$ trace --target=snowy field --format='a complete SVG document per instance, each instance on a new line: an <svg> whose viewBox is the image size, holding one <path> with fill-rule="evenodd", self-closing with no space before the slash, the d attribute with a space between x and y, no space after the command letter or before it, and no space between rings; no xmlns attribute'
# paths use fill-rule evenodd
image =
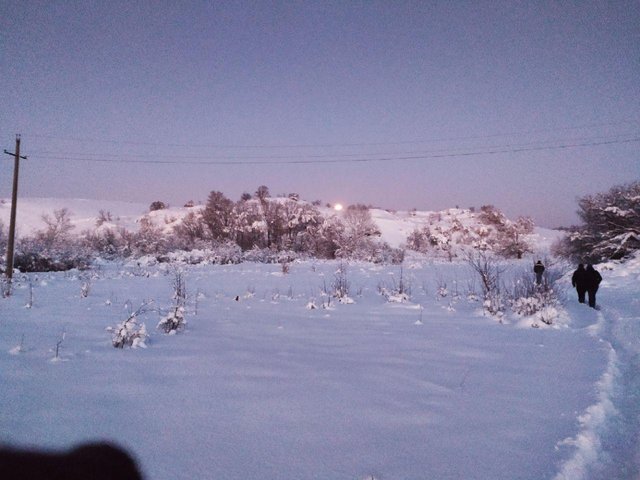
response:
<svg viewBox="0 0 640 480"><path fill-rule="evenodd" d="M530 328L534 320L508 316L503 323L482 314L480 303L467 295L469 272L465 264L431 263L404 264L403 276L411 291L409 302L391 302L378 291L399 286L400 266L348 265L351 303L328 302L338 262L294 262L286 275L279 265L183 266L187 290L187 328L176 335L164 334L155 327L172 304L173 267L103 264L89 275L76 272L20 275L13 296L0 300L0 442L17 446L63 449L84 441L107 439L126 446L136 457L147 479L505 479L640 479L638 440L640 417L640 304L638 298L640 259L604 268L599 312L577 304L574 292L567 291L566 307L551 327ZM149 332L145 348L114 349L109 330L148 299L154 308L139 317ZM528 259L509 271L531 267ZM446 297L438 289L447 283Z"/></svg>

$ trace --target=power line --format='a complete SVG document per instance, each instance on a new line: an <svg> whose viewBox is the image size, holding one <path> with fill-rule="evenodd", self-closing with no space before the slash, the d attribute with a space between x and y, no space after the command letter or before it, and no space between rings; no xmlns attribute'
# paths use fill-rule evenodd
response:
<svg viewBox="0 0 640 480"><path fill-rule="evenodd" d="M428 150L392 152L365 152L336 154L332 153L320 154L293 154L261 155L239 155L175 154L131 153L124 154L83 152L55 151L46 150L40 151L32 151L32 155L36 155L40 158L59 158L62 154L65 158L78 157L82 158L97 157L112 157L123 160L127 158L169 158L214 160L219 159L229 160L236 159L242 160L271 159L283 160L290 159L319 158L342 158L376 156L421 155L446 152L451 153L458 151L464 152L469 150L519 148L531 146L551 146L555 143L608 141L638 135L638 133L609 136L602 136L582 137L567 139L558 139L511 144L494 145L433 149Z"/></svg>
<svg viewBox="0 0 640 480"><path fill-rule="evenodd" d="M146 160L109 158L86 158L63 156L44 156L32 155L32 158L38 158L54 160L76 161L94 163L119 163L142 164L169 164L192 165L264 165L287 164L326 164L349 163L384 162L465 157L537 151L555 150L584 147L591 147L640 142L640 137L627 139L555 145L549 146L526 146L515 148L498 147L497 149L468 151L455 153L451 152L401 156L388 156L377 158L332 158L324 160L306 159L289 160L285 159L269 159L265 161L249 160L228 160L192 161L188 160Z"/></svg>
<svg viewBox="0 0 640 480"><path fill-rule="evenodd" d="M275 149L308 148L352 147L373 146L384 146L399 145L422 144L452 141L473 140L515 136L522 136L537 133L543 133L584 129L608 126L635 125L639 122L625 121L618 122L607 122L546 129L534 129L522 132L499 133L487 135L468 136L431 139L412 140L385 142L368 142L312 144L288 144L272 145L264 144L260 145L222 144L201 144L148 142L80 137L62 137L58 135L53 135L34 133L29 134L33 137L72 141L82 143L98 143L120 145L129 145L164 147L191 148L247 149Z"/></svg>

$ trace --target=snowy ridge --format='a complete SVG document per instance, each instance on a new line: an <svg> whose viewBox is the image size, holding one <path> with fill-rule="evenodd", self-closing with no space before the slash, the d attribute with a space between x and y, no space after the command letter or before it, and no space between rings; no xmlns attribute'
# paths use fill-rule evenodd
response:
<svg viewBox="0 0 640 480"><path fill-rule="evenodd" d="M20 198L18 204L18 217L17 226L18 236L26 236L44 228L43 215L52 216L54 211L65 208L69 210L71 223L74 227L73 235L95 228L101 211L110 214L112 220L102 223L100 229L123 227L132 231L138 230L141 219L146 218L169 234L191 212L196 212L204 208L203 204L190 207L171 207L150 212L147 204L105 200L42 198ZM448 229L455 220L465 227L477 227L482 225L476 214L468 209L451 208L440 211L390 211L373 207L370 212L381 233L381 239L395 249L406 243L408 235L416 229L430 225ZM563 232L535 226L534 233L528 236L537 251L548 251L552 243L563 235ZM0 220L7 228L9 221L11 205L10 199L0 199ZM338 214L330 208L319 209L326 218ZM284 201L288 199L273 198L272 201Z"/></svg>

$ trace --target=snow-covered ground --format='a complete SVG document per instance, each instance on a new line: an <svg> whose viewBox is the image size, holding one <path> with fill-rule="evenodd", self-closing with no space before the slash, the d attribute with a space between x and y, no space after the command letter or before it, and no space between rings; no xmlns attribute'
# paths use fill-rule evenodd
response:
<svg viewBox="0 0 640 480"><path fill-rule="evenodd" d="M511 316L503 323L481 313L479 302L467 297L468 269L463 263L405 263L402 279L412 287L409 302L389 302L378 290L399 285L400 266L349 265L350 304L328 302L337 262L302 262L292 264L289 274L282 274L281 265L183 266L189 296L186 331L169 336L154 328L172 303L172 266L103 264L89 275L77 272L19 275L13 296L0 300L0 443L62 449L84 441L108 438L133 451L148 479L247 478L276 479L637 479L639 474L640 306L638 299L639 259L601 269L605 281L599 294L600 311L576 304L574 292L567 292L566 309L552 327L530 328L531 322ZM155 307L140 317L150 334L146 348L114 349L108 331L149 298ZM531 258L510 269L530 268ZM446 282L447 297L437 291ZM64 335L56 360L54 350Z"/></svg>
<svg viewBox="0 0 640 480"><path fill-rule="evenodd" d="M168 336L155 327L172 304L174 266L142 263L96 265L93 271L18 275L12 297L0 299L0 444L43 448L67 448L84 441L109 439L127 447L137 458L147 479L424 479L640 479L640 258L599 266L604 278L597 311L577 303L566 276L560 281L567 298L550 328L537 320L509 314L502 322L482 314L481 304L467 292L476 282L465 263L438 263L409 255L403 267L350 263L347 273L352 303L339 303L325 293L333 289L338 262L295 262L285 275L280 265L255 264L182 266L188 294L186 331ZM19 236L44 228L41 216L68 207L76 233L95 227L99 210L111 213L110 224L136 230L143 215L169 229L192 209L176 207L148 214L148 205L88 200L24 199L19 203ZM467 210L450 209L442 212L391 212L373 208L372 215L384 241L397 248L414 229L427 225L445 225L455 219L467 227L478 220ZM114 349L110 329L125 319L130 311L149 299L154 302L139 319L148 328L147 348ZM544 257L561 232L537 228L529 239L535 246L535 255L509 264L508 276L530 272L532 261ZM407 302L390 301L379 292L391 292L400 285L400 275L411 291ZM0 200L0 221L8 224L10 203Z"/></svg>

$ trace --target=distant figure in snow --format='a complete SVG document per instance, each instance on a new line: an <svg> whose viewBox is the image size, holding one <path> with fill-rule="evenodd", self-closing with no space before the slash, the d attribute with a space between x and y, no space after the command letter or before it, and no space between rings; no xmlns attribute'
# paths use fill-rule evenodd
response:
<svg viewBox="0 0 640 480"><path fill-rule="evenodd" d="M536 276L536 284L541 286L542 282L542 277L545 270L544 266L540 260L538 260L534 266L533 270Z"/></svg>
<svg viewBox="0 0 640 480"><path fill-rule="evenodd" d="M577 269L574 272L572 276L572 285L577 289L578 299L579 303L585 303L585 294L587 289L586 282L586 271L583 264L579 264Z"/></svg>
<svg viewBox="0 0 640 480"><path fill-rule="evenodd" d="M586 266L585 279L585 285L587 290L589 306L592 308L596 308L596 293L598 289L599 285L602 280L600 273L595 270L591 264Z"/></svg>

